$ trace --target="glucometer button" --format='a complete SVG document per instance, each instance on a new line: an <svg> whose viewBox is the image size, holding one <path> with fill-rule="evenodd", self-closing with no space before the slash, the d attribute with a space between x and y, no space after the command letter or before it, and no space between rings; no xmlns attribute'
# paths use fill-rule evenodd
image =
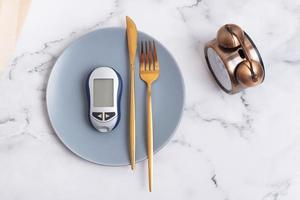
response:
<svg viewBox="0 0 300 200"><path fill-rule="evenodd" d="M105 113L105 118L104 116L105 120L105 121L109 120L114 117L116 113L114 112L109 112Z"/></svg>
<svg viewBox="0 0 300 200"><path fill-rule="evenodd" d="M99 112L93 112L92 115L96 118L101 121L103 121L103 113Z"/></svg>

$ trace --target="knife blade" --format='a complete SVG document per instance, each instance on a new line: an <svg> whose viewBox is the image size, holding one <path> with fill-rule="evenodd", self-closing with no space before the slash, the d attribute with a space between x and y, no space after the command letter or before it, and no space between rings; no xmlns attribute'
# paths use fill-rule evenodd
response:
<svg viewBox="0 0 300 200"><path fill-rule="evenodd" d="M130 157L131 169L134 170L136 161L135 160L135 80L135 61L137 45L137 29L135 24L131 18L127 16L126 15L127 33L128 53L129 54L130 74L130 124L129 128L130 134Z"/></svg>

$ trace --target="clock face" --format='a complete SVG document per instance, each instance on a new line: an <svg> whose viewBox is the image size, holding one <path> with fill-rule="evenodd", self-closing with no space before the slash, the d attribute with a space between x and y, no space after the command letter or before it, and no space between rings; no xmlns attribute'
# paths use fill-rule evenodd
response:
<svg viewBox="0 0 300 200"><path fill-rule="evenodd" d="M211 70L215 77L218 81L225 89L229 91L232 90L232 86L230 78L227 70L222 60L213 48L208 48L207 51L207 57Z"/></svg>

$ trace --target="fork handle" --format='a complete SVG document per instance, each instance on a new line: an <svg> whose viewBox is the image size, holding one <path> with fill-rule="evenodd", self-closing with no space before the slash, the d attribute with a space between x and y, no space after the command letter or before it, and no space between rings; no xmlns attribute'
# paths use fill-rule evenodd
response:
<svg viewBox="0 0 300 200"><path fill-rule="evenodd" d="M149 189L150 193L152 191L153 177L153 131L152 112L152 108L151 89L151 84L148 84L147 87L147 142L148 160L148 173Z"/></svg>
<svg viewBox="0 0 300 200"><path fill-rule="evenodd" d="M134 64L131 64L130 69L130 129L129 127L130 135L130 155L131 169L134 170L135 168L136 161L135 158L135 122L135 83L134 81L135 79Z"/></svg>

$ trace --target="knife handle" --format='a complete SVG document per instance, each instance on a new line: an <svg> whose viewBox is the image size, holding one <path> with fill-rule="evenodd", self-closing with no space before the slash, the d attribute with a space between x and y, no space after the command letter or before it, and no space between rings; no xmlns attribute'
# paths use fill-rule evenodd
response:
<svg viewBox="0 0 300 200"><path fill-rule="evenodd" d="M136 161L135 158L135 137L135 75L134 64L130 64L130 157L131 167L133 171L135 168Z"/></svg>

